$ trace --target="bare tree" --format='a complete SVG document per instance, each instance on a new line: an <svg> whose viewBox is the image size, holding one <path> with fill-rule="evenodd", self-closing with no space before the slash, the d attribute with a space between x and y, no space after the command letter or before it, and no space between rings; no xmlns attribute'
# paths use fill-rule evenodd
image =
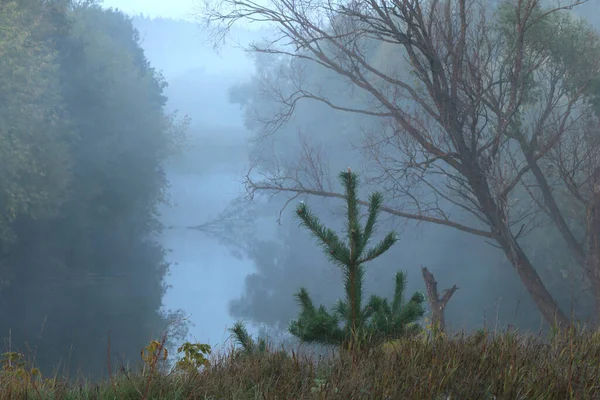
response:
<svg viewBox="0 0 600 400"><path fill-rule="evenodd" d="M216 39L222 39L234 22L242 19L272 23L277 28L277 38L264 45L252 45L251 51L287 56L297 66L314 63L345 78L365 99L365 108L350 107L340 99L330 99L298 77L290 94L274 84L268 87L270 95L283 107L265 127L275 130L291 116L298 101L308 99L319 101L334 109L380 118L387 128L366 137L366 149L379 172L375 177L395 204L383 210L401 217L448 226L493 240L511 263L545 319L551 324L566 325L569 321L548 291L519 242L520 237L535 227L539 210L549 211L560 230L562 222L556 217L552 187L544 188L545 171L539 166L565 137L579 129L579 120L590 113L585 90L599 71L598 56L575 74L564 59L557 57L553 44L568 27L549 25L568 22L552 16L586 1L575 0L542 9L539 0L515 0L507 2L503 14L492 20L487 2L474 0L367 0L363 1L273 0L268 7L249 0L224 0L203 10L205 22L215 28ZM267 190L335 197L344 197L340 193L299 182L289 175L276 175L259 182L249 181L250 190ZM394 50L396 68L383 68L374 61L371 50L374 45ZM532 179L542 192L543 208L526 196L518 195L526 179ZM450 207L461 210L478 222L470 224L449 215Z"/></svg>

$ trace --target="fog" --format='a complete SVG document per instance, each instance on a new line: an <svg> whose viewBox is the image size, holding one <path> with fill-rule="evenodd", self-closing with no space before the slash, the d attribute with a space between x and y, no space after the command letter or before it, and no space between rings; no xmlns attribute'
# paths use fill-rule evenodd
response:
<svg viewBox="0 0 600 400"><path fill-rule="evenodd" d="M225 329L241 316L252 326L276 327L285 330L285 323L278 320L284 315L294 315L293 288L311 278L309 273L281 273L280 277L293 283L276 282L271 284L290 288L289 299L282 304L268 306L259 302L245 306L230 306L240 299L250 301L246 281L262 274L248 256L236 257L223 241L202 232L186 230L182 227L207 221L226 208L228 202L246 193L243 183L248 164L249 140L257 134L248 128L253 121L238 104L233 104L228 93L237 85L249 82L255 72L252 55L235 46L225 45L217 52L212 48L208 33L195 24L199 18L192 2L175 1L168 11L150 2L114 0L103 5L117 7L134 16L133 23L140 32L147 57L168 79L169 109L176 109L192 117L191 141L193 145L186 166L170 172L172 207L164 209L162 222L171 228L163 234L163 243L171 252L168 259L174 264L169 281L171 287L164 300L172 308L181 308L191 315L190 335L196 340L213 344L223 343L230 334ZM451 323L456 328L474 329L489 324L511 324L535 330L543 325L542 320L515 274L507 265L501 253L484 241L470 235L439 226L404 224L397 221L387 225L402 232L401 241L384 263L408 271L408 291L424 289L419 267L425 264L435 275L442 290L456 284L461 287L446 309ZM315 265L315 259L323 263L305 270L321 269L331 282L341 278L319 253L318 248L308 239L297 245L307 250L314 246L314 259L307 256L306 263ZM253 40L260 40L266 33L241 23L230 37L230 43L246 46ZM259 233L278 230L278 213L282 207L282 202L271 201L268 214L256 228ZM372 290L390 292L390 287L381 288L387 281L386 272L374 272L371 281ZM348 119L347 115L328 112L316 119L322 126L339 126L332 119ZM281 134L292 134L293 130L309 134L314 125L307 121L292 122L288 123L294 127ZM304 235L294 220L291 206L284 211L283 216L294 235ZM331 155L335 159L344 159L342 146ZM316 293L325 302L334 300L335 296ZM339 204L331 206L319 209L334 214ZM307 201L323 206L322 199L308 197ZM264 317L266 309L273 309L273 318ZM237 310L238 315L232 316L231 310ZM152 18L139 18L138 13Z"/></svg>
<svg viewBox="0 0 600 400"><path fill-rule="evenodd" d="M159 17L183 20L193 20L195 5L194 0L183 0L167 2L136 0L103 0L102 5L107 8L117 8L130 15L133 16L142 14L154 18Z"/></svg>
<svg viewBox="0 0 600 400"><path fill-rule="evenodd" d="M563 219L555 217L526 167L519 174L516 143L497 145L506 153L469 160L470 153L445 137L437 116L415 114L403 120L386 108L408 115L419 101L399 94L386 73L408 82L418 75L409 70L405 49L371 38L362 43L365 57L382 72L364 84L351 67L342 75L333 65L349 53L337 54L335 46L326 47L318 63L311 59L309 40L297 49L287 42L274 51L248 52L280 34L265 23L234 23L225 42L217 43L201 23L205 17L197 0L106 0L100 3L14 2L2 16L13 36L0 39L0 59L8 69L0 84L6 105L0 105L0 152L6 171L0 178L0 323L6 343L22 348L35 347L38 362L47 370L57 364L102 376L107 347L119 360L139 359L139 349L165 334L171 347L188 340L217 347L228 344L234 322L243 321L253 336L264 335L275 341L297 343L287 329L301 309L294 295L305 286L315 303L331 307L344 295L344 276L297 218L296 207L304 201L326 226L340 232L346 228L340 172L351 170L360 176L359 198L365 201L374 190L383 193L385 208L376 227L375 241L394 230L400 239L389 251L365 265L364 295L393 296L395 272L407 272L406 298L426 290L421 267L433 272L440 292L458 286L444 310L447 328L453 331L512 326L527 331L547 330L550 307L586 319L594 315L595 300L576 248L589 246L591 209L576 205L583 195L545 169ZM589 43L573 33L578 47L559 42L552 56L579 73L563 79L577 81L593 63L583 51ZM429 153L398 132L411 131L399 122L418 124L432 148L460 148L447 154ZM600 30L599 0L594 0L572 11ZM589 85L589 108L600 112L600 83ZM535 123L539 105L529 105L520 123ZM489 133L491 125L475 121L471 129ZM515 183L494 191L507 175L514 174ZM485 196L473 189L481 179L488 179ZM544 25L531 41L552 31ZM547 75L531 80L543 89ZM24 44L37 39L36 52ZM473 148L496 148L474 141ZM455 176L442 169L452 165ZM551 154L548 164L562 157Z"/></svg>
<svg viewBox="0 0 600 400"><path fill-rule="evenodd" d="M253 67L250 59L240 50L230 48L217 54L206 39L202 40L196 24L179 22L179 30L171 31L168 25L161 29L150 22L134 19L145 44L146 53L150 61L168 78L169 86L166 91L169 98L168 108L191 116L192 122L185 155L189 159L188 170L181 168L169 173L171 204L162 210L162 222L169 228L163 233L162 242L170 251L168 258L173 265L168 283L173 287L164 298L166 307L185 310L191 319L190 339L215 346L225 343L230 334L226 329L232 327L234 320L228 313L229 302L242 292L244 279L254 269L250 261L237 258L216 238L201 232L185 228L213 219L231 201L244 194L243 171L246 166L246 147L251 134L245 131L242 112L239 107L229 102L227 87L251 75ZM170 21L171 26L177 28L177 22ZM174 164L182 160L173 160Z"/></svg>

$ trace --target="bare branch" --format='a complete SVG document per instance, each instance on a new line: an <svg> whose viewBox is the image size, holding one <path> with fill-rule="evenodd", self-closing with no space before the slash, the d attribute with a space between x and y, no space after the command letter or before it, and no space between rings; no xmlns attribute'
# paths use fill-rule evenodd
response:
<svg viewBox="0 0 600 400"><path fill-rule="evenodd" d="M454 228L467 233L489 238L494 238L493 233L484 231L463 225L452 221L421 215L407 213L385 206L381 206L381 211L391 214L395 216L423 222L429 222ZM336 198L345 199L344 195L340 193L302 188L293 188L280 186L278 187L271 184L261 183L255 183L248 179L248 184L255 191L266 191L285 192L297 194L302 194L330 198ZM359 200L359 204L367 206L370 204L363 200Z"/></svg>

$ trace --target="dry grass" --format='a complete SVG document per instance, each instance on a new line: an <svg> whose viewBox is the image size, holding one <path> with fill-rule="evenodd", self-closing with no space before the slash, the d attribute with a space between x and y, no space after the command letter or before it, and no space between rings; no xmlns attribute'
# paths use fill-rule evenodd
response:
<svg viewBox="0 0 600 400"><path fill-rule="evenodd" d="M41 379L28 373L31 369L25 366L6 368L0 374L0 399L283 399L561 399L600 399L600 333L571 329L549 340L508 332L497 334L481 331L476 334L433 338L416 337L397 340L391 345L352 353L343 352L318 360L275 351L246 355L234 350L211 357L211 365L196 373L158 372L158 359L136 374L122 370L96 385L79 382L68 383L59 378Z"/></svg>

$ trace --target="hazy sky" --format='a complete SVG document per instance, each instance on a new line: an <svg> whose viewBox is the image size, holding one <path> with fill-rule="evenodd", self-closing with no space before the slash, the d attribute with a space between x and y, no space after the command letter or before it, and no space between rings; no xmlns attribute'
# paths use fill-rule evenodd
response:
<svg viewBox="0 0 600 400"><path fill-rule="evenodd" d="M142 14L154 17L158 16L177 19L192 19L191 15L199 6L201 0L172 0L168 1L160 0L104 0L100 3L105 7L117 8L132 16Z"/></svg>

